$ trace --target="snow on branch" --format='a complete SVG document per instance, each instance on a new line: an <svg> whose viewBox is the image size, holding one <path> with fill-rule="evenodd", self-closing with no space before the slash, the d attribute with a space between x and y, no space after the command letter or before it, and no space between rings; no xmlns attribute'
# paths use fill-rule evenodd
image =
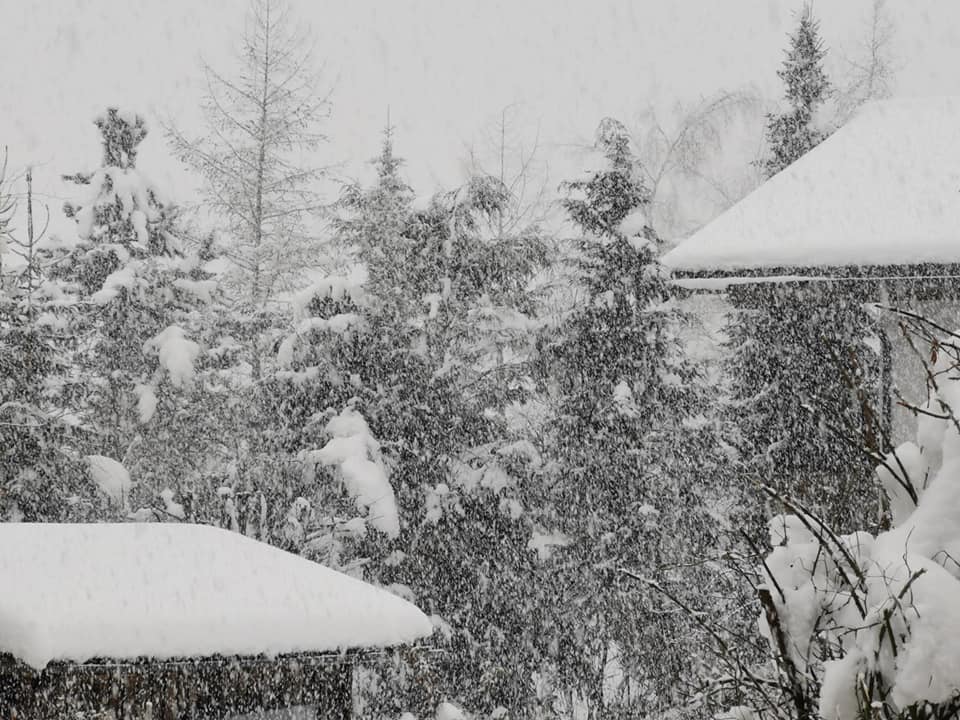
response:
<svg viewBox="0 0 960 720"><path fill-rule="evenodd" d="M354 498L359 509L367 511L366 522L392 539L399 535L399 517L395 498L386 467L381 456L379 444L372 434L363 416L349 405L327 423L325 430L331 438L322 449L301 452L301 460L308 470L320 465L335 468L348 494Z"/></svg>
<svg viewBox="0 0 960 720"><path fill-rule="evenodd" d="M146 355L157 354L161 368L166 370L173 385L179 388L191 383L195 375L194 362L199 354L200 349L198 344L186 338L182 329L176 325L172 325L144 343L143 350Z"/></svg>
<svg viewBox="0 0 960 720"><path fill-rule="evenodd" d="M128 471L121 463L109 457L100 455L89 455L84 458L86 460L91 479L101 492L115 503L120 508L126 510L128 506L129 495L132 484Z"/></svg>

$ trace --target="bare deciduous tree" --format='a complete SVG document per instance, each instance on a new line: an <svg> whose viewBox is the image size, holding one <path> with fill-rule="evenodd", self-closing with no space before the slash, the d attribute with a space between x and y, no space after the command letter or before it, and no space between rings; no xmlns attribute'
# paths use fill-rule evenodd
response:
<svg viewBox="0 0 960 720"><path fill-rule="evenodd" d="M40 243L46 235L50 220L49 206L43 205L45 216L44 224L39 233L35 233L33 201L34 194L33 187L32 167L28 167L25 172L26 192L26 215L27 231L26 238L22 239L9 234L7 239L8 243L7 249L14 255L19 257L23 263L22 269L16 274L16 281L21 287L21 291L26 301L26 316L32 322L35 313L34 296L42 279L43 270L39 248ZM3 207L7 208L9 213L14 212L16 200L11 197L5 200L0 193L0 223L3 222ZM0 237L6 229L0 224ZM0 169L0 185L4 174Z"/></svg>
<svg viewBox="0 0 960 720"><path fill-rule="evenodd" d="M317 182L325 176L325 169L306 160L325 139L317 125L330 115L329 94L319 93L320 80L307 34L283 0L252 0L240 55L241 69L230 78L205 65L207 91L203 107L207 123L207 134L193 139L168 122L167 135L179 157L205 178L208 205L226 221L230 236L229 255L238 270L233 277L237 298L256 309L278 289L286 288L311 261L313 244L307 221L323 208L317 193Z"/></svg>
<svg viewBox="0 0 960 720"><path fill-rule="evenodd" d="M543 224L549 218L551 207L548 165L542 157L539 124L534 132L532 139L525 135L520 118L520 107L515 103L502 108L498 118L491 123L480 143L469 147L465 170L473 177L482 176L493 178L498 181L505 192L506 199L490 217L489 232L499 238L520 234L532 227Z"/></svg>
<svg viewBox="0 0 960 720"><path fill-rule="evenodd" d="M12 219L16 209L16 200L10 186L13 181L7 179L8 157L8 151L4 146L2 162L0 162L0 272L3 267L2 256L11 237L11 227Z"/></svg>
<svg viewBox="0 0 960 720"><path fill-rule="evenodd" d="M759 184L761 175L750 161L758 157L762 146L761 126L763 107L758 95L745 90L719 93L691 105L678 104L667 120L651 106L633 124L632 138L651 196L649 221L660 235L667 238L681 236L691 231L704 221L735 203ZM695 199L708 207L696 211L685 206ZM731 151L740 156L746 153L749 157L726 158Z"/></svg>
<svg viewBox="0 0 960 720"><path fill-rule="evenodd" d="M837 93L836 104L836 125L842 125L862 105L866 102L890 97L897 68L893 51L895 28L887 8L887 0L873 0L871 13L865 24L863 35L857 44L856 54L851 58L845 58L845 80Z"/></svg>

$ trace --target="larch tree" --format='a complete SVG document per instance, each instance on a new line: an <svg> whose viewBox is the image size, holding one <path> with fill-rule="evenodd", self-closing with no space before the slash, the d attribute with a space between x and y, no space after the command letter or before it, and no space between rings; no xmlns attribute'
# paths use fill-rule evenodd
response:
<svg viewBox="0 0 960 720"><path fill-rule="evenodd" d="M770 113L767 118L767 139L770 155L763 163L767 176L772 176L786 167L818 144L826 135L817 125L817 113L831 94L831 85L822 66L826 53L819 32L819 22L815 19L810 5L804 5L797 28L790 38L790 43L782 67L776 72L785 85L785 96L788 106L784 113Z"/></svg>
<svg viewBox="0 0 960 720"><path fill-rule="evenodd" d="M195 139L171 125L166 132L178 156L205 179L207 206L226 223L226 248L234 269L223 280L241 309L254 315L253 332L266 321L260 316L267 301L278 292L295 289L303 279L304 270L317 266L320 251L311 223L323 207L318 194L318 183L327 173L315 160L317 149L326 140L319 127L329 114L328 96L320 91L320 78L306 32L284 0L252 0L237 71L232 77L207 66L207 91L203 106L207 127L206 134ZM262 347L252 348L254 374L259 376ZM247 340L257 347L262 340L255 335Z"/></svg>

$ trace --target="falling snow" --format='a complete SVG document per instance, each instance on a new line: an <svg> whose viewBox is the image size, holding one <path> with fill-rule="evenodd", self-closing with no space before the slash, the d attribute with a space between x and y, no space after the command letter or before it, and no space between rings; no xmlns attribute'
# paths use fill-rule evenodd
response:
<svg viewBox="0 0 960 720"><path fill-rule="evenodd" d="M325 7L296 0L130 7L93 0L80 8L11 8L0 23L0 46L7 48L0 158L0 718L297 720L337 716L410 720L867 720L949 720L960 712L960 308L955 289L960 259L960 86L955 77L958 10L945 2L918 13L903 0L750 3L516 4Z"/></svg>

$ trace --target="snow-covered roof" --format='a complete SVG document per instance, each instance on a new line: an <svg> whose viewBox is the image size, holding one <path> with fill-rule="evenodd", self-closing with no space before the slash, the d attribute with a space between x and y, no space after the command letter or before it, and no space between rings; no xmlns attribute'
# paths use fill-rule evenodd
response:
<svg viewBox="0 0 960 720"><path fill-rule="evenodd" d="M861 109L854 118L815 148L663 256L664 264L677 271L734 271L748 269L843 267L866 265L880 266L960 262L960 97L891 100L870 104Z"/></svg>
<svg viewBox="0 0 960 720"><path fill-rule="evenodd" d="M394 646L429 636L432 622L412 604L387 591L253 539L210 526L155 523L95 524L64 524L0 523L0 649L39 669L54 659L81 662L94 658L130 659L297 653Z"/></svg>

